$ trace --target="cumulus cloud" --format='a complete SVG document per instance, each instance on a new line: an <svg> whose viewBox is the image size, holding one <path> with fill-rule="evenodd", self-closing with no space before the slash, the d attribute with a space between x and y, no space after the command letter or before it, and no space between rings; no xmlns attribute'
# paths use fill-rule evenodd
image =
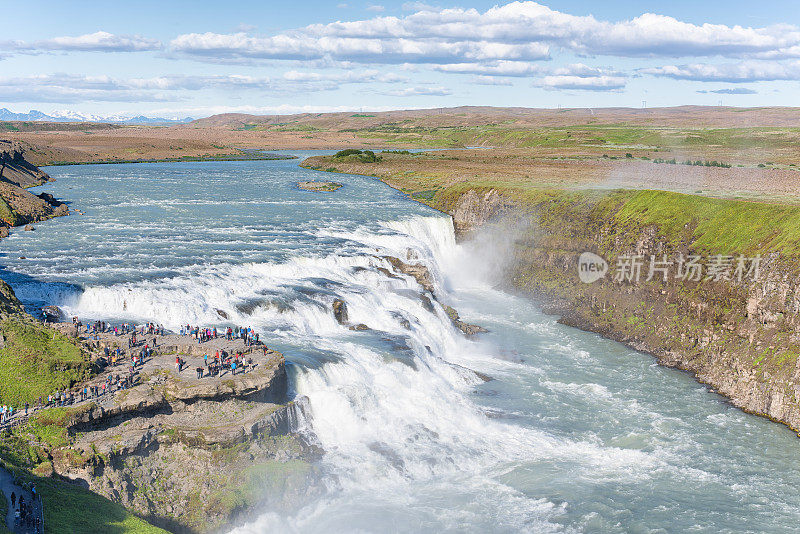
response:
<svg viewBox="0 0 800 534"><path fill-rule="evenodd" d="M0 49L27 52L56 51L86 51L109 52L126 52L149 51L161 49L163 45L160 41L136 35L135 36L117 35L103 31L99 31L94 33L77 36L68 36L30 42L18 41L8 41L0 42Z"/></svg>
<svg viewBox="0 0 800 534"><path fill-rule="evenodd" d="M629 20L615 22L596 19L592 16L577 16L554 10L533 1L518 1L480 11L475 9L455 8L444 9L425 5L408 5L419 10L404 17L382 16L364 20L314 24L295 31L276 35L276 41L298 36L315 41L325 38L336 41L353 39L368 48L375 39L385 42L403 40L418 42L484 42L513 47L536 44L540 50L554 46L586 54L603 54L630 57L653 56L765 55L792 57L800 51L800 28L788 25L778 25L760 28L714 24L693 24L662 15L647 13ZM184 52L192 51L184 41ZM516 59L512 57L498 57L495 59Z"/></svg>
<svg viewBox="0 0 800 534"><path fill-rule="evenodd" d="M740 88L728 88L712 90L698 90L697 93L706 94L716 94L739 95L748 95L757 94L757 91L751 89L738 87Z"/></svg>
<svg viewBox="0 0 800 534"><path fill-rule="evenodd" d="M620 91L626 86L626 75L616 70L596 67L592 67L579 63L554 69L551 74L542 78L533 85L551 90Z"/></svg>
<svg viewBox="0 0 800 534"><path fill-rule="evenodd" d="M536 85L543 88L553 90L574 90L597 91L619 91L625 87L625 78L607 76L587 77L564 75L552 75L543 77Z"/></svg>
<svg viewBox="0 0 800 534"><path fill-rule="evenodd" d="M454 61L492 61L500 59L529 60L546 59L549 53L548 46L537 43L510 44L485 41L460 41L399 38L395 39L323 36L317 37L300 34L282 34L271 37L253 37L243 33L229 34L207 33L182 35L171 41L171 49L178 53L211 60L238 59L262 59L296 60L327 59L365 63L399 64L404 63L450 63Z"/></svg>
<svg viewBox="0 0 800 534"><path fill-rule="evenodd" d="M684 65L669 65L653 68L641 69L640 72L656 76L684 80L711 82L745 83L759 81L800 80L800 61L794 60L785 62L759 61L747 61L736 63L713 64L699 63Z"/></svg>
<svg viewBox="0 0 800 534"><path fill-rule="evenodd" d="M552 50L564 50L582 55L626 57L697 57L720 56L757 58L783 58L800 57L800 28L784 24L758 28L715 24L694 24L659 14L645 13L629 20L613 21L565 13L532 1L517 1L483 10L463 8L443 8L416 2L404 4L403 9L412 11L404 16L375 16L357 20L315 24L266 36L256 36L243 33L190 33L177 36L168 47L174 57L190 57L201 61L251 63L272 60L285 60L397 65L413 63L442 72L498 77L505 76L526 77L548 75L541 83L547 87L581 87L590 90L618 90L625 86L624 77L618 73L587 76L576 73L549 72L533 63L551 59ZM658 75L691 77L665 67Z"/></svg>

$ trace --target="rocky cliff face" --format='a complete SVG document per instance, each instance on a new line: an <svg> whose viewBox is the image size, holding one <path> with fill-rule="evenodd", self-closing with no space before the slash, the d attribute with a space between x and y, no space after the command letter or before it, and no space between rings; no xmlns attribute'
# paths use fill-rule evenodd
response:
<svg viewBox="0 0 800 534"><path fill-rule="evenodd" d="M66 432L62 442L44 447L40 454L49 459L37 467L36 474L65 477L123 505L154 524L175 532L209 532L244 519L259 503L285 509L297 504L305 492L311 469L307 459L309 452L300 441L289 433L291 420L296 409L294 403L285 403L286 375L283 357L276 353L274 364L221 381L189 382L166 370L142 378L142 384L117 394L112 404L89 403L72 408L48 410L33 417L33 428L56 426Z"/></svg>
<svg viewBox="0 0 800 534"><path fill-rule="evenodd" d="M792 259L773 252L761 257L757 279L745 272L740 281L735 272L739 255L729 260L727 274L716 279L707 269L698 280L677 279L677 259L698 256L706 268L715 258L696 244L697 237L691 224L668 236L656 225L638 225L623 221L605 206L563 204L517 207L495 191L465 193L449 210L462 234L496 218L511 214L533 219L533 226L516 244L509 284L534 298L547 312L559 315L564 323L598 333L655 356L662 364L687 370L742 409L786 424L796 431L800 430L800 270ZM586 284L579 276L579 258L588 251L607 261L607 272L597 280ZM630 257L641 258L640 277L619 276ZM650 261L674 261L666 278L659 271L648 281ZM748 256L745 270L753 266Z"/></svg>
<svg viewBox="0 0 800 534"><path fill-rule="evenodd" d="M25 157L25 149L19 142L0 139L0 181L4 181L9 182L24 188L41 185L50 180L49 175L30 163Z"/></svg>
<svg viewBox="0 0 800 534"><path fill-rule="evenodd" d="M40 221L69 213L67 206L55 199L47 193L42 193L38 196L31 193L26 188L43 184L50 180L49 176L26 160L24 148L17 142L0 140L0 237L7 237L9 227L18 226Z"/></svg>

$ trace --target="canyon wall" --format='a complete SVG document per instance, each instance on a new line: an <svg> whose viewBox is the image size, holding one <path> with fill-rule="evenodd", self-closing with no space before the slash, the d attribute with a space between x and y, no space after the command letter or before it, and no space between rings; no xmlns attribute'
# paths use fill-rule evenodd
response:
<svg viewBox="0 0 800 534"><path fill-rule="evenodd" d="M752 235L742 235L769 222L770 210L739 203L652 191L598 194L557 193L523 204L495 190L470 190L452 200L446 208L463 238L490 221L502 220L528 223L515 245L513 262L507 277L511 289L533 298L546 312L558 315L563 323L600 334L655 356L661 364L687 370L740 408L785 424L800 431L800 290L800 273L796 259L796 240L779 227ZM684 202L708 202L714 207L712 225L703 225L689 213L680 213ZM582 281L578 266L584 253L595 255L597 280ZM737 213L742 209L759 213ZM659 209L661 218L652 216ZM784 214L776 209L773 216Z"/></svg>

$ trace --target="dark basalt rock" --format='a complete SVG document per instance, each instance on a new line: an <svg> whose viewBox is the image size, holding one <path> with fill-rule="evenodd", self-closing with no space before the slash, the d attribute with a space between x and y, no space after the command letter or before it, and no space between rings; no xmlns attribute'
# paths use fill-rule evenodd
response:
<svg viewBox="0 0 800 534"><path fill-rule="evenodd" d="M347 324L348 320L348 315L347 306L345 302L341 299L338 298L333 301L332 307L334 316L339 324L343 325Z"/></svg>

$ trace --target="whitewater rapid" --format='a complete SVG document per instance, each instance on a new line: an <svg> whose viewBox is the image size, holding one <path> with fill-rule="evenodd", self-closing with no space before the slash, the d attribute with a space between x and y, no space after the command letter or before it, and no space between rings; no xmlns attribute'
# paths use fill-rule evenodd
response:
<svg viewBox="0 0 800 534"><path fill-rule="evenodd" d="M506 228L491 229L467 243L456 243L450 218L418 204L367 177L338 175L345 187L328 195L297 190L295 182L318 177L290 161L64 167L47 169L58 180L47 188L87 214L40 223L36 232L16 232L1 242L2 275L30 308L51 303L85 319L158 322L175 330L182 324L253 326L269 346L286 354L291 394L298 407L294 430L325 452L318 462L319 488L293 509L265 509L234 534L354 532L792 532L800 522L800 467L796 437L779 425L739 412L686 374L657 366L652 358L596 336L560 325L523 299L496 289L515 236ZM427 266L435 292L428 294L413 278L394 271L388 256ZM465 321L487 327L490 332L469 340L451 323L442 305L454 306ZM336 321L331 308L336 298L346 301L350 323L367 325L370 330L354 331Z"/></svg>

